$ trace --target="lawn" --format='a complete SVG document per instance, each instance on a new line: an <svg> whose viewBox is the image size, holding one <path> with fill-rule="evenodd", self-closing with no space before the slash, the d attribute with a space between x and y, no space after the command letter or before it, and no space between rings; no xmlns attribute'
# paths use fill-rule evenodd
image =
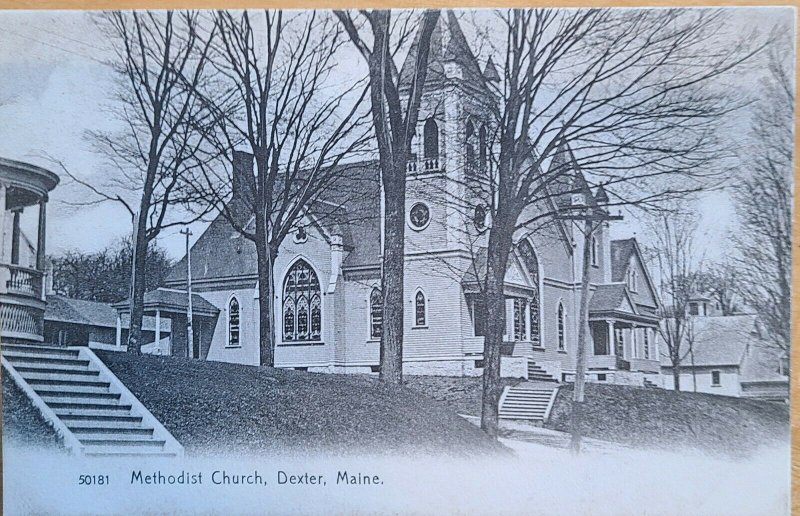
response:
<svg viewBox="0 0 800 516"><path fill-rule="evenodd" d="M3 409L3 424L2 428L3 440L27 447L60 448L62 443L60 438L51 425L47 423L39 411L8 375L3 371L2 385L3 391L2 403Z"/></svg>
<svg viewBox="0 0 800 516"><path fill-rule="evenodd" d="M96 351L99 357L183 445L190 454L229 452L312 452L373 454L388 452L416 452L464 455L508 453L506 449L459 416L450 407L409 389L385 386L372 376L323 374L149 355L138 357L123 353Z"/></svg>
<svg viewBox="0 0 800 516"><path fill-rule="evenodd" d="M642 447L672 449L693 449L718 454L741 456L750 455L762 446L785 445L789 442L789 407L784 404L699 393L678 392L661 389L612 385L587 384L582 431L584 436ZM546 428L568 432L572 400L572 384L560 388Z"/></svg>

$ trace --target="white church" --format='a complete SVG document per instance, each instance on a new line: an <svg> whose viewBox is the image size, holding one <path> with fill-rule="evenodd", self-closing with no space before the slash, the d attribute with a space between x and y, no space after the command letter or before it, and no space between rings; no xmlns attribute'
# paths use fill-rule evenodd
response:
<svg viewBox="0 0 800 516"><path fill-rule="evenodd" d="M488 215L478 182L490 159L486 139L490 108L495 101L489 85L499 77L491 60L481 70L453 13L444 11L434 32L413 160L407 165L404 366L405 374L467 376L482 374L483 344L478 281L485 267ZM382 195L377 161L349 164L345 180L335 187L358 193L324 220L308 216L281 245L275 265L276 367L335 373L366 373L378 371L381 328ZM524 228L518 232L505 281L507 330L503 352L503 375L523 377L541 370L554 380L567 381L574 377L583 237L574 223L554 220L543 229ZM176 264L165 287L146 295L146 313L173 314L170 354L208 360L257 365L259 357L256 249L220 215L191 247L192 287L195 294L194 345L185 346L185 317L186 257ZM595 232L591 252L590 338L588 353L589 378L594 381L638 385L659 383L660 363L656 337L659 302L637 243L634 239L611 241L608 224ZM570 194L554 194L552 203L594 203L606 196L603 190L592 192L577 167L571 170ZM250 155L238 152L234 156L234 186L240 171L253 166ZM401 72L401 89L408 90L414 47ZM570 166L571 153L566 148L550 166ZM235 186L232 204L243 194Z"/></svg>

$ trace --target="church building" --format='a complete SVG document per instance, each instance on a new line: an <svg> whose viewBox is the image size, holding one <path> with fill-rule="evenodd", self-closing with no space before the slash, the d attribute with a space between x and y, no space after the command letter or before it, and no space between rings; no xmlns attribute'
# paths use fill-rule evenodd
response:
<svg viewBox="0 0 800 516"><path fill-rule="evenodd" d="M483 371L483 335L480 284L485 269L488 229L491 225L487 172L492 165L489 138L495 99L492 86L500 80L492 60L480 67L453 12L444 10L432 36L429 67L411 159L408 164L406 197L404 373L415 375L478 376ZM382 192L377 161L352 162L335 188L358 193L333 209L331 217L306 216L280 246L274 269L275 367L333 373L368 373L378 371L382 325L381 313ZM505 280L507 325L502 362L502 375L527 378L534 371L544 371L550 378L569 382L575 374L583 237L576 224L560 219L517 230ZM660 366L656 337L659 301L635 239L611 241L607 222L591 239L590 337L588 347L589 380L640 385L658 381ZM222 215L216 218L191 248L192 291L215 308L194 324L194 346L173 342L171 354L207 360L257 365L259 361L257 264L254 244L240 236ZM553 192L552 203L596 205L608 200L602 189L591 191L568 149L564 147L550 165L570 168L564 195ZM172 270L164 290L186 290L187 264L185 256ZM409 92L417 44L413 44L400 75L401 92ZM250 155L237 151L234 157L234 186L241 171L253 166ZM235 185L232 203L243 193ZM531 206L529 215L549 207Z"/></svg>

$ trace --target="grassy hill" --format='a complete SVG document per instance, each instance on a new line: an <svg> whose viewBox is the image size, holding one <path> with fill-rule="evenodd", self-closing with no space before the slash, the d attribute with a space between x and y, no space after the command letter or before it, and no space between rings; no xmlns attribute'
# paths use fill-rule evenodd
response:
<svg viewBox="0 0 800 516"><path fill-rule="evenodd" d="M3 439L23 446L32 447L57 448L61 447L61 440L51 425L44 419L39 411L10 377L2 372L2 388L3 424L2 429Z"/></svg>
<svg viewBox="0 0 800 516"><path fill-rule="evenodd" d="M459 416L449 407L406 388L393 388L381 384L377 378L364 375L331 375L148 355L137 357L121 353L97 351L98 356L185 447L188 453L231 451L250 452L323 451L337 453L425 452L464 455L507 453L506 449Z"/></svg>
<svg viewBox="0 0 800 516"><path fill-rule="evenodd" d="M663 389L597 384L587 384L583 421L581 427L584 436L643 447L678 449L695 449L707 452L738 456L747 455L762 446L787 445L789 441L789 407L784 404L700 393L678 392ZM569 432L572 401L572 384L560 388L546 428Z"/></svg>

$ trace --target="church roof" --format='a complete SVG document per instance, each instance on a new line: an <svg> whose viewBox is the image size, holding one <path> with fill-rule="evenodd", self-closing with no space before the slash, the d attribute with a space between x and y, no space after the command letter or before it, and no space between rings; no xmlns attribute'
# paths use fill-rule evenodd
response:
<svg viewBox="0 0 800 516"><path fill-rule="evenodd" d="M488 92L486 80L463 32L456 16L452 10L447 10L440 13L438 20L431 37L429 57L425 88L435 88L441 86L445 79L445 63L456 63L461 73L461 85L468 87L476 88L480 91ZM415 64L417 57L421 32L418 31L410 48L400 72L399 87L401 92L408 91L411 87L413 80Z"/></svg>
<svg viewBox="0 0 800 516"><path fill-rule="evenodd" d="M378 163L372 160L338 166L348 168L322 194L320 200L309 209L307 214L329 233L342 236L345 251L349 251L342 266L362 266L380 263L380 189ZM257 270L257 256L254 243L243 237L221 213L208 227L192 247L192 280L212 280L230 278L255 277ZM167 285L183 284L186 280L186 256L173 266L166 280Z"/></svg>

